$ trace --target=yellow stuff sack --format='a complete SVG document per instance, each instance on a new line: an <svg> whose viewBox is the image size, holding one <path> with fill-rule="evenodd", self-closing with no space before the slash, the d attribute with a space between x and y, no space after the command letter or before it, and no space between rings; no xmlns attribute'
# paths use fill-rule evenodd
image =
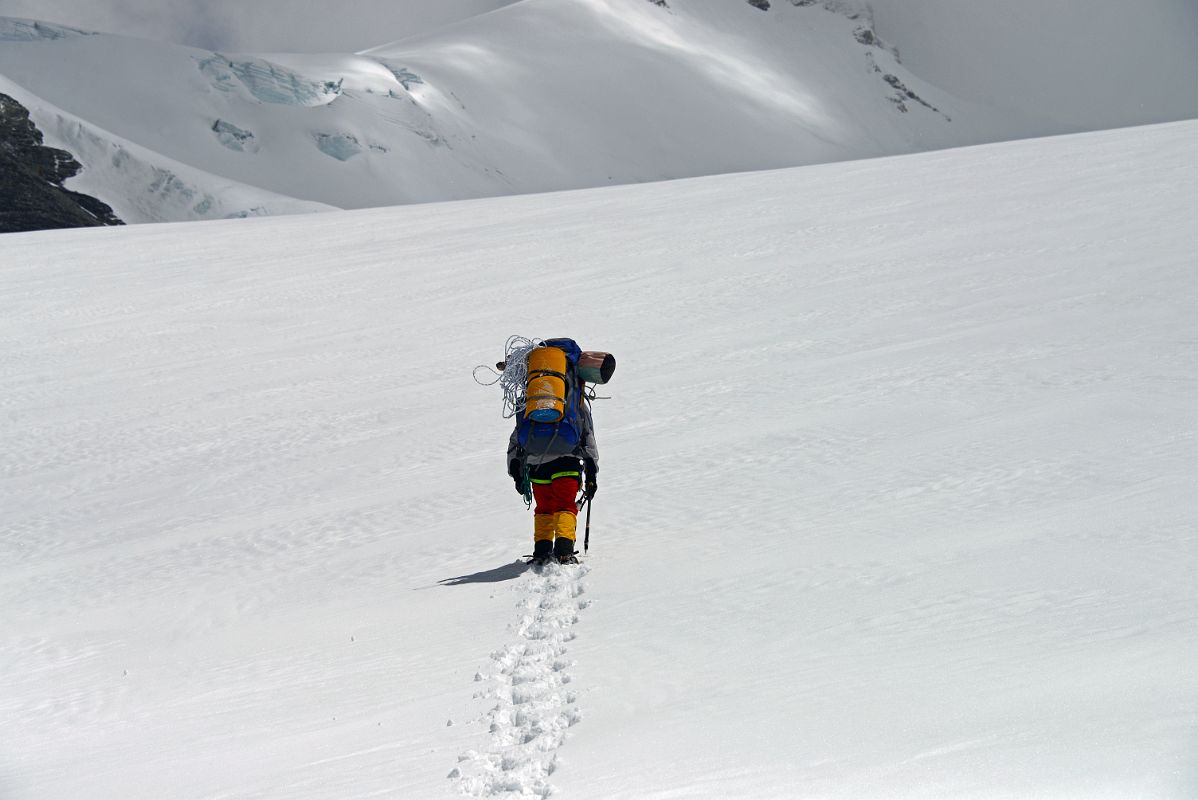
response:
<svg viewBox="0 0 1198 800"><path fill-rule="evenodd" d="M531 351L528 356L527 364L528 370L525 413L525 417L536 422L554 423L562 419L565 410L566 390L567 357L565 352L559 348L546 346Z"/></svg>

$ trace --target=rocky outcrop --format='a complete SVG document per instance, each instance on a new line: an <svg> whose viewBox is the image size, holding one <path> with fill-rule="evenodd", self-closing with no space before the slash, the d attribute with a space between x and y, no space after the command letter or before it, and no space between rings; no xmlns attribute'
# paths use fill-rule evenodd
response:
<svg viewBox="0 0 1198 800"><path fill-rule="evenodd" d="M65 189L62 183L78 173L82 167L68 152L45 146L42 135L30 119L28 110L10 96L0 93L0 233L122 224L110 207L95 198Z"/></svg>

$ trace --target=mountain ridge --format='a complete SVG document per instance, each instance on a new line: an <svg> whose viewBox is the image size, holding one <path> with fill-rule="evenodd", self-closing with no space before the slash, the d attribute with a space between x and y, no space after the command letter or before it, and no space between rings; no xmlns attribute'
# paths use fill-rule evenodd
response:
<svg viewBox="0 0 1198 800"><path fill-rule="evenodd" d="M19 21L0 23L0 74L26 93L21 97L53 145L74 152L68 138L56 138L66 116L85 124L109 145L74 154L85 169L71 184L107 201L129 222L207 219L249 213L354 208L537 192L760 170L1075 131L1047 110L963 100L907 68L907 58L879 27L893 22L893 9L839 1L787 0L767 9L722 0L676 0L664 7L645 0L524 0L356 54L230 54ZM155 174L184 171L175 165L121 175L101 160L125 143L143 148L146 161L185 166L196 197L218 196L222 186L238 185L239 201L153 204Z"/></svg>

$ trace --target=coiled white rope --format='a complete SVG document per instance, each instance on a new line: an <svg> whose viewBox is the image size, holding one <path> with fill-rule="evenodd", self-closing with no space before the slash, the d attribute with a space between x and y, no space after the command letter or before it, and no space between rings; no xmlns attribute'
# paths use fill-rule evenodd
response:
<svg viewBox="0 0 1198 800"><path fill-rule="evenodd" d="M505 346L504 368L500 372L487 365L478 365L473 372L473 376L477 383L488 386L498 384L504 392L504 405L503 418L508 419L523 411L528 373L527 364L528 353L544 344L542 340L513 335L509 337ZM494 380L486 381L478 379L479 370L486 370L495 376Z"/></svg>

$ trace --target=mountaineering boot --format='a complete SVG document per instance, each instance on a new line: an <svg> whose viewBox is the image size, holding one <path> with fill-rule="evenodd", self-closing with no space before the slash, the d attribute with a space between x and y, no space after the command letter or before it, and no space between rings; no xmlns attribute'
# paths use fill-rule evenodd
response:
<svg viewBox="0 0 1198 800"><path fill-rule="evenodd" d="M578 560L575 554L575 543L577 522L575 514L567 511L554 513L554 527L556 535L553 554L557 562L565 564L577 564Z"/></svg>
<svg viewBox="0 0 1198 800"><path fill-rule="evenodd" d="M537 539L534 544L534 551L528 563L534 566L540 566L546 564L553 556L553 542L548 539Z"/></svg>
<svg viewBox="0 0 1198 800"><path fill-rule="evenodd" d="M561 564L579 564L574 548L575 542L571 539L560 537L554 543L553 551L552 555L557 562Z"/></svg>

